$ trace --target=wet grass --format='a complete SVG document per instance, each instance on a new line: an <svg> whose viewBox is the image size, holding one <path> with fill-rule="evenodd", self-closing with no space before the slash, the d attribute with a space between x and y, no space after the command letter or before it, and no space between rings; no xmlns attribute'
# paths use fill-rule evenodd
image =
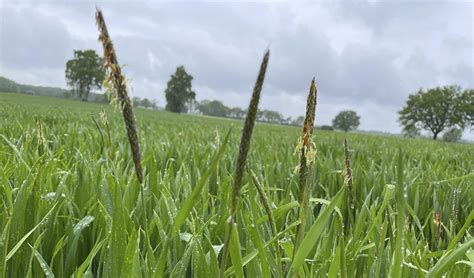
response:
<svg viewBox="0 0 474 278"><path fill-rule="evenodd" d="M131 154L120 113L107 106L52 98L0 93L0 277L99 277L214 277L218 275L231 197L233 177L242 121L176 114L138 109L136 115L144 175L143 186L136 178ZM314 161L310 211L301 247L294 253L293 244L298 225L298 173L294 170L300 161L295 149L301 134L301 128L257 123L255 128L248 157L248 168L243 177L233 236L230 240L230 259L224 274L240 277L276 277L280 275L307 277L422 277L426 276L473 277L474 215L474 146L347 133L353 181L351 195L347 189L344 168L344 133L314 130L314 140L317 153ZM106 113L109 128L103 123L102 110ZM270 222L268 216L268 206L272 211ZM281 266L278 259L276 254L281 254ZM183 207L189 208L182 216Z"/></svg>

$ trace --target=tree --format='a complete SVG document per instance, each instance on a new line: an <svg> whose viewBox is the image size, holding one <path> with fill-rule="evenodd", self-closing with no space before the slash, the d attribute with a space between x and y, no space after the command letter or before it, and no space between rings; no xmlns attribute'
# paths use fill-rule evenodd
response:
<svg viewBox="0 0 474 278"><path fill-rule="evenodd" d="M283 117L279 112L270 110L263 110L261 114L261 119L259 119L260 121L272 123L279 123L282 121Z"/></svg>
<svg viewBox="0 0 474 278"><path fill-rule="evenodd" d="M195 99L196 94L192 89L192 83L193 77L187 73L183 66L178 66L176 71L171 77L167 84L167 87L165 91L165 95L167 103L166 110L173 112L179 113L188 112L187 103Z"/></svg>
<svg viewBox="0 0 474 278"><path fill-rule="evenodd" d="M244 110L238 107L234 107L230 109L229 116L233 118L244 118L246 114Z"/></svg>
<svg viewBox="0 0 474 278"><path fill-rule="evenodd" d="M305 117L303 116L298 116L292 123L293 125L302 126L303 126L304 121Z"/></svg>
<svg viewBox="0 0 474 278"><path fill-rule="evenodd" d="M83 101L87 101L91 89L95 88L100 89L105 76L105 71L103 67L103 59L97 55L94 50L74 50L74 58L68 61L67 60L65 75L68 86L72 87L75 94Z"/></svg>
<svg viewBox="0 0 474 278"><path fill-rule="evenodd" d="M323 125L318 128L321 130L332 131L335 129L331 126L327 125Z"/></svg>
<svg viewBox="0 0 474 278"><path fill-rule="evenodd" d="M158 109L158 104L157 106L158 101L153 99L151 101L151 108L154 110Z"/></svg>
<svg viewBox="0 0 474 278"><path fill-rule="evenodd" d="M132 105L135 107L139 107L141 103L141 99L138 97L132 97Z"/></svg>
<svg viewBox="0 0 474 278"><path fill-rule="evenodd" d="M421 135L419 128L418 128L414 125L408 125L404 127L402 133L404 137L409 138L413 138L420 137Z"/></svg>
<svg viewBox="0 0 474 278"><path fill-rule="evenodd" d="M282 124L287 125L291 125L293 120L292 119L291 117L286 117L288 118L283 118L281 122Z"/></svg>
<svg viewBox="0 0 474 278"><path fill-rule="evenodd" d="M399 112L399 121L405 128L412 126L430 131L433 135L432 139L436 140L439 134L447 128L456 127L464 129L470 116L472 121L472 93L467 92L463 94L459 86L445 86L443 87L438 87L424 91L421 89L415 94L409 96L405 106Z"/></svg>
<svg viewBox="0 0 474 278"><path fill-rule="evenodd" d="M197 109L205 115L216 116L221 117L225 117L229 114L230 110L230 109L221 102L216 100L211 101L205 100L198 104Z"/></svg>
<svg viewBox="0 0 474 278"><path fill-rule="evenodd" d="M461 112L463 115L463 120L466 127L474 128L474 89L469 89L471 90L465 90L461 96L460 95L459 104L459 108Z"/></svg>
<svg viewBox="0 0 474 278"><path fill-rule="evenodd" d="M140 106L141 106L145 108L150 108L152 107L152 103L149 99L145 98L142 101L141 99Z"/></svg>
<svg viewBox="0 0 474 278"><path fill-rule="evenodd" d="M460 141L462 136L463 130L458 128L451 128L443 134L443 140L447 142L456 142Z"/></svg>
<svg viewBox="0 0 474 278"><path fill-rule="evenodd" d="M348 110L346 111L342 111L333 119L332 123L334 128L337 129L347 132L351 130L357 129L357 128L360 124L360 117L353 111Z"/></svg>

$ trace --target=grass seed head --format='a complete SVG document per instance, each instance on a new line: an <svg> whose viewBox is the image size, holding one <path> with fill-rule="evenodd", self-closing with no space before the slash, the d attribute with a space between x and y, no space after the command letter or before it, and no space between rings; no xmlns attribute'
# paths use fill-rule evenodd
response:
<svg viewBox="0 0 474 278"><path fill-rule="evenodd" d="M247 114L242 131L238 154L237 157L235 170L233 178L229 221L227 224L227 228L225 236L220 269L220 277L224 277L224 274L227 263L228 250L232 232L232 228L235 222L234 217L237 212L238 206L238 201L240 197L240 191L248 153L250 146L250 142L256 118L260 96L264 81L270 54L269 50L267 50L262 60L256 82L253 91Z"/></svg>
<svg viewBox="0 0 474 278"><path fill-rule="evenodd" d="M317 90L316 86L315 79L313 78L310 85L310 89L307 100L306 113L302 133L297 146L296 151L300 153L300 163L299 167L300 175L300 179L299 183L300 187L300 200L301 200L304 189L306 182L308 169L311 165L315 159L316 153L315 147L312 139L314 127L316 104Z"/></svg>
<svg viewBox="0 0 474 278"><path fill-rule="evenodd" d="M116 53L109 35L107 27L101 11L97 8L96 15L96 21L99 31L99 41L102 43L104 51L104 64L107 74L105 83L107 88L111 89L111 93L112 99L118 98L122 111L133 158L137 177L140 183L143 183L143 172L141 164L141 156L137 132L135 119L131 102L127 90L127 83L125 78L121 71L117 58Z"/></svg>
<svg viewBox="0 0 474 278"><path fill-rule="evenodd" d="M350 189L348 190L352 190L353 184L353 179L351 167L350 162L349 154L349 150L347 138L345 138L344 141L344 147L345 165L345 176L348 188Z"/></svg>
<svg viewBox="0 0 474 278"><path fill-rule="evenodd" d="M105 126L109 124L109 123L106 111L104 110L106 109L102 109L100 113L100 117L103 125Z"/></svg>
<svg viewBox="0 0 474 278"><path fill-rule="evenodd" d="M296 150L300 152L299 179L299 186L298 199L300 203L300 207L298 212L298 216L301 223L298 227L295 237L294 250L295 255L303 239L306 221L310 206L309 201L312 192L313 172L313 164L316 156L316 152L314 144L312 140L314 126L316 107L317 88L316 87L315 79L313 78L310 85L310 88L307 100L306 114L301 136Z"/></svg>
<svg viewBox="0 0 474 278"><path fill-rule="evenodd" d="M233 191L232 194L231 211L231 215L235 214L238 199L240 195L240 189L245 168L246 161L250 145L250 141L255 123L261 92L265 77L266 69L268 64L270 52L267 50L263 58L258 75L253 91L247 114L242 132L241 137L234 176L232 187Z"/></svg>
<svg viewBox="0 0 474 278"><path fill-rule="evenodd" d="M44 135L43 123L42 123L41 119L37 118L36 121L36 132L38 143L38 152L39 156L42 156L44 154L45 148L47 145L47 141Z"/></svg>
<svg viewBox="0 0 474 278"><path fill-rule="evenodd" d="M317 91L315 79L313 78L311 82L310 89L307 100L306 113L302 132L302 136L303 146L310 148L311 143L311 139L313 134L316 107L317 103Z"/></svg>

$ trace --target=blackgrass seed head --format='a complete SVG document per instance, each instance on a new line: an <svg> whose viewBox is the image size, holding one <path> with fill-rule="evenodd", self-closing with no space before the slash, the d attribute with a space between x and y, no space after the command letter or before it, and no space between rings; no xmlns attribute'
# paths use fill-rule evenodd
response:
<svg viewBox="0 0 474 278"><path fill-rule="evenodd" d="M102 43L104 51L104 66L107 72L106 80L104 83L108 89L113 89L112 98L117 97L120 103L130 145L134 164L137 177L140 183L143 183L143 172L141 164L141 157L135 119L131 102L127 90L127 83L125 78L121 71L117 58L116 53L109 35L107 27L101 11L97 7L96 16L96 21L99 31L99 41Z"/></svg>
<svg viewBox="0 0 474 278"><path fill-rule="evenodd" d="M231 207L231 216L236 212L238 199L240 195L240 189L245 168L248 153L250 145L250 141L255 123L261 91L264 81L270 54L270 50L267 50L263 58L258 75L253 91L247 114L242 132L241 137L234 176L232 187L233 189Z"/></svg>
<svg viewBox="0 0 474 278"><path fill-rule="evenodd" d="M349 154L349 150L347 138L344 138L344 147L345 165L345 176L348 188L350 189L348 190L352 190L353 186L353 179L350 162Z"/></svg>
<svg viewBox="0 0 474 278"><path fill-rule="evenodd" d="M312 190L313 176L313 164L316 156L316 152L312 138L313 134L316 108L317 89L315 79L313 78L310 85L310 88L307 100L306 113L302 133L296 150L300 152L299 177L299 185L298 198L300 205L298 213L298 217L301 223L298 227L296 232L294 246L294 255L295 255L303 239L306 224L306 220L310 210L310 206L309 202Z"/></svg>

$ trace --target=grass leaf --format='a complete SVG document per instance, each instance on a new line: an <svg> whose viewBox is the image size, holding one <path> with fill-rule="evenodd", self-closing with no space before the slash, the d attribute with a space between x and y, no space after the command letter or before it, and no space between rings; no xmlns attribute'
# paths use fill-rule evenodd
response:
<svg viewBox="0 0 474 278"><path fill-rule="evenodd" d="M293 275L297 275L299 269L302 265L316 243L320 237L328 222L333 211L343 198L345 193L346 187L342 187L339 191L333 198L328 206L324 208L303 239L300 247L295 254L291 266L290 271Z"/></svg>
<svg viewBox="0 0 474 278"><path fill-rule="evenodd" d="M445 273L458 261L463 257L470 248L474 246L474 238L473 238L452 251L449 251L444 255L440 259L435 265L435 266L430 269L426 277L435 277L433 278L441 277Z"/></svg>
<svg viewBox="0 0 474 278"><path fill-rule="evenodd" d="M192 208L200 195L201 190L205 184L205 183L209 177L214 171L220 159L224 153L229 137L231 133L231 130L229 130L223 142L218 151L214 156L211 163L207 169L194 188L192 192L183 204L181 208L175 218L173 225L172 231L172 235L175 236L178 234L180 228L183 224Z"/></svg>

